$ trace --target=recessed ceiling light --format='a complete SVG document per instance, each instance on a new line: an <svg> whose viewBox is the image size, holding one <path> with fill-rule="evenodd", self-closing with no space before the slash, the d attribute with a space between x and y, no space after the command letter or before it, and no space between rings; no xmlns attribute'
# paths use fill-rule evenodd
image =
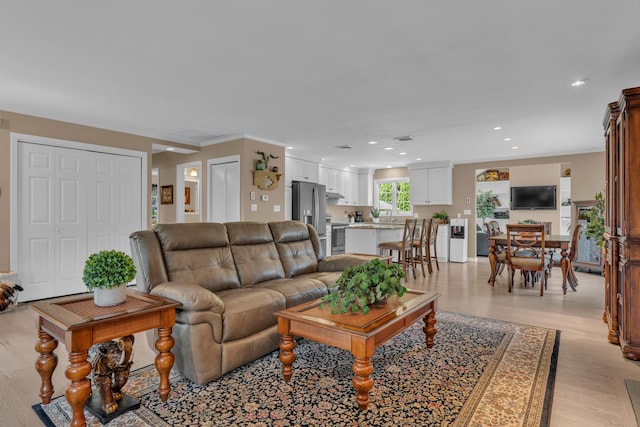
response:
<svg viewBox="0 0 640 427"><path fill-rule="evenodd" d="M399 155L405 155L408 153L404 152L400 152Z"/></svg>
<svg viewBox="0 0 640 427"><path fill-rule="evenodd" d="M370 141L367 143L373 145L379 143L376 141Z"/></svg>
<svg viewBox="0 0 640 427"><path fill-rule="evenodd" d="M586 82L586 80L577 80L571 83L572 88L573 87L578 87L584 85Z"/></svg>
<svg viewBox="0 0 640 427"><path fill-rule="evenodd" d="M391 165L387 165L386 168L392 168L392 166Z"/></svg>
<svg viewBox="0 0 640 427"><path fill-rule="evenodd" d="M355 167L355 165L353 164L351 164L350 167Z"/></svg>
<svg viewBox="0 0 640 427"><path fill-rule="evenodd" d="M504 137L504 141L511 141L511 138L509 137L505 138Z"/></svg>
<svg viewBox="0 0 640 427"><path fill-rule="evenodd" d="M166 150L167 151L175 151L175 148L171 147L167 147Z"/></svg>
<svg viewBox="0 0 640 427"><path fill-rule="evenodd" d="M502 127L500 126L497 126L493 127L493 130L502 130Z"/></svg>
<svg viewBox="0 0 640 427"><path fill-rule="evenodd" d="M292 149L295 147L291 146L287 146L284 148L288 149Z"/></svg>
<svg viewBox="0 0 640 427"><path fill-rule="evenodd" d="M514 150L516 150L520 148L517 146L514 146L510 147Z"/></svg>
<svg viewBox="0 0 640 427"><path fill-rule="evenodd" d="M384 150L392 150L395 148L391 147L385 147Z"/></svg>
<svg viewBox="0 0 640 427"><path fill-rule="evenodd" d="M416 161L420 161L423 159L421 158L416 158Z"/></svg>

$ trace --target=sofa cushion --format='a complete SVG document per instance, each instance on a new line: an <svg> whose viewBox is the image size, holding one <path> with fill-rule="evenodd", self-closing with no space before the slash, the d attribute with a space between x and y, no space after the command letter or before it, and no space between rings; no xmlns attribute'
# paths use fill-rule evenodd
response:
<svg viewBox="0 0 640 427"><path fill-rule="evenodd" d="M309 230L305 223L294 221L281 221L268 223L270 228L286 275L286 277L294 277L301 274L316 272L318 269L318 259L310 238Z"/></svg>
<svg viewBox="0 0 640 427"><path fill-rule="evenodd" d="M287 308L320 298L327 293L327 286L322 282L311 277L299 277L273 280L254 285L254 287L271 289L284 295Z"/></svg>
<svg viewBox="0 0 640 427"><path fill-rule="evenodd" d="M256 222L231 222L226 225L232 252L242 287L274 279L284 278L284 270L270 230L268 224Z"/></svg>
<svg viewBox="0 0 640 427"><path fill-rule="evenodd" d="M218 291L240 287L240 283L230 248L225 225L214 223L195 223L191 224L161 224L156 226L154 230L161 245L169 281L197 284L211 291Z"/></svg>
<svg viewBox="0 0 640 427"><path fill-rule="evenodd" d="M219 292L218 295L224 303L225 310L223 314L223 326L222 341L225 342L247 337L278 323L274 313L286 308L286 300L283 294L270 289L264 288L244 287L246 288L233 289Z"/></svg>

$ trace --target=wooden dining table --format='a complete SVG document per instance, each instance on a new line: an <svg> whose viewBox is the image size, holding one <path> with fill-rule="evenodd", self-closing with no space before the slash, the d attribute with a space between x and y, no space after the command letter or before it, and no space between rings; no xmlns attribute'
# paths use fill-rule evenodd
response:
<svg viewBox="0 0 640 427"><path fill-rule="evenodd" d="M545 249L561 249L561 259L560 264L562 271L562 284L563 294L566 294L568 283L572 290L576 292L577 280L568 280L568 273L571 266L568 257L568 250L570 246L571 237L567 235L545 235L544 241L545 243ZM489 253L489 257L491 272L489 283L494 286L497 273L497 246L507 247L507 234L502 234L488 237Z"/></svg>

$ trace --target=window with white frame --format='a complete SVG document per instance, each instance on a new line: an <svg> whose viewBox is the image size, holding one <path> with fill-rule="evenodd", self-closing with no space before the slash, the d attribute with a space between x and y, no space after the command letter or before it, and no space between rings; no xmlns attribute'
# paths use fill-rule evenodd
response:
<svg viewBox="0 0 640 427"><path fill-rule="evenodd" d="M376 180L374 188L375 204L380 210L381 215L392 216L412 215L412 207L410 199L410 184L408 176L407 177L397 178L380 180Z"/></svg>

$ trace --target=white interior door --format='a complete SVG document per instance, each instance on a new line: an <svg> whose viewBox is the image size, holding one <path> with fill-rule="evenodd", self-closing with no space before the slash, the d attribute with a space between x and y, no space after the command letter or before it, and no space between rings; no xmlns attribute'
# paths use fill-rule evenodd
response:
<svg viewBox="0 0 640 427"><path fill-rule="evenodd" d="M147 211L143 207L143 194L142 157L104 153L31 142L19 141L16 145L16 185L12 200L17 208L12 214L12 230L15 224L17 234L12 236L12 254L12 268L19 274L24 290L21 294L21 301L27 301L85 292L86 288L82 280L82 272L86 258L91 253L104 249L115 249L130 253L128 236L131 232L142 229L146 223L143 218Z"/></svg>
<svg viewBox="0 0 640 427"><path fill-rule="evenodd" d="M20 170L21 174L18 187L20 207L22 213L20 229L21 235L20 265L19 270L25 290L21 296L23 300L52 297L59 295L82 292L84 288L82 281L82 267L86 254L87 226L87 206L84 197L86 193L86 179L82 179L88 165L86 159L87 153L82 151L36 144L22 143L19 147Z"/></svg>
<svg viewBox="0 0 640 427"><path fill-rule="evenodd" d="M240 221L240 175L239 160L236 155L232 157L209 160L209 179L210 183L209 206L209 221L214 222L223 222Z"/></svg>
<svg viewBox="0 0 640 427"><path fill-rule="evenodd" d="M90 160L91 167L89 176L90 188L87 195L89 236L88 243L88 254L104 250L115 249L130 254L130 248L128 234L141 228L141 188L140 184L141 168L141 158L101 153L92 153Z"/></svg>

